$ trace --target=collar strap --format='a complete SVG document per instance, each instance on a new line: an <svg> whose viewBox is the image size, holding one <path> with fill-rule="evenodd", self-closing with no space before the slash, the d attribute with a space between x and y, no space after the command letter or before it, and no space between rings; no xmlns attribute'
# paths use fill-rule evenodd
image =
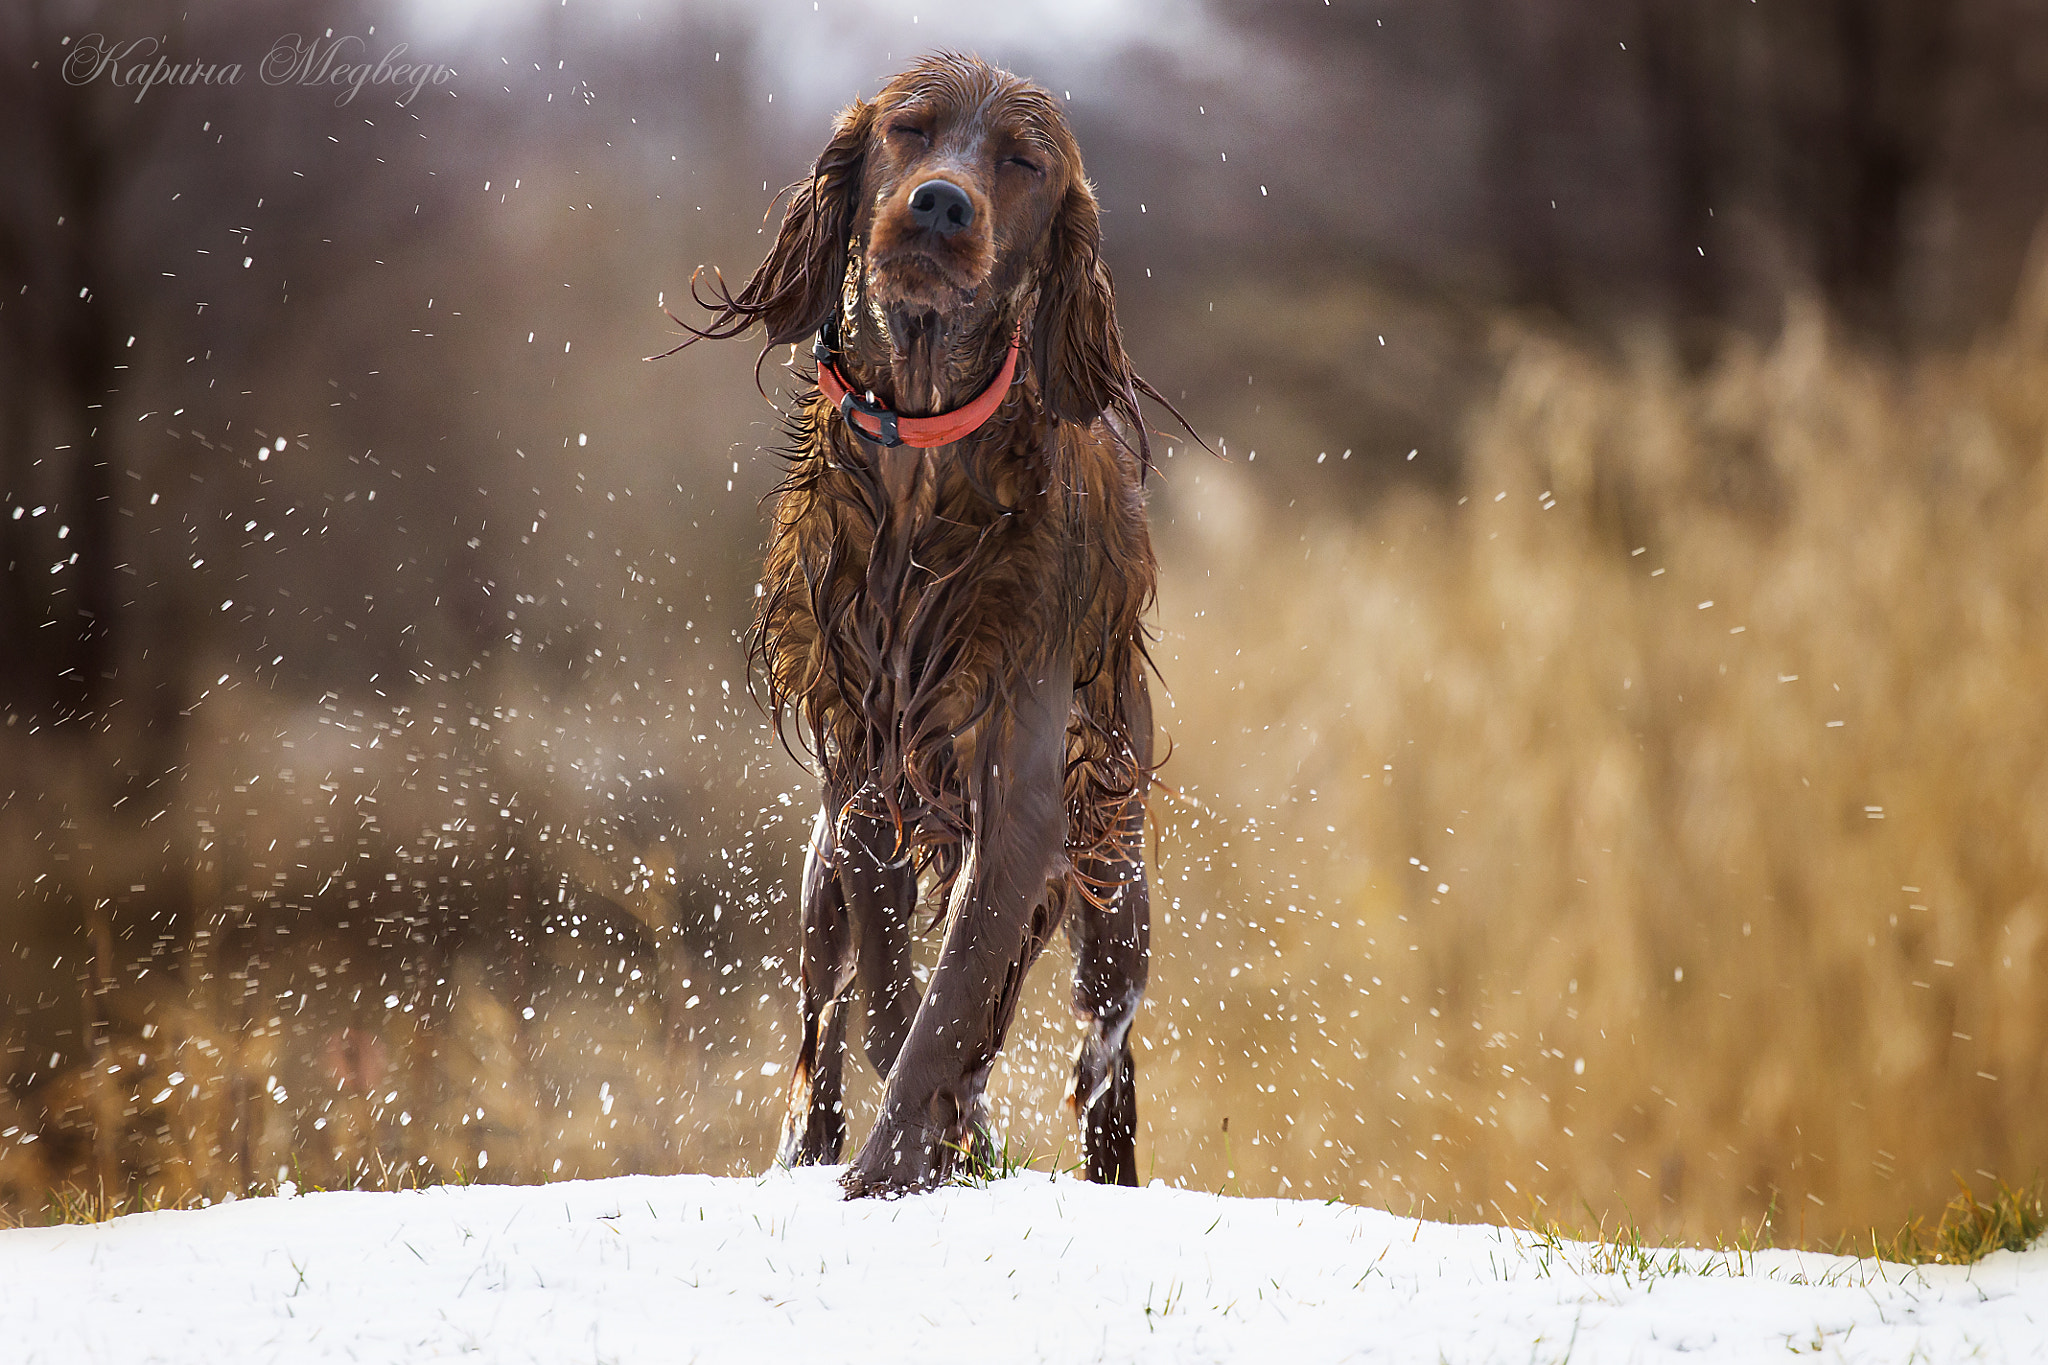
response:
<svg viewBox="0 0 2048 1365"><path fill-rule="evenodd" d="M1001 404L1015 377L1022 330L1021 323L1013 336L1002 364L991 383L975 398L959 409L929 417L902 417L883 404L860 398L835 361L836 348L827 333L822 330L812 350L817 363L817 387L826 400L838 409L851 430L868 441L885 448L907 445L922 449L940 447L962 439L982 426Z"/></svg>

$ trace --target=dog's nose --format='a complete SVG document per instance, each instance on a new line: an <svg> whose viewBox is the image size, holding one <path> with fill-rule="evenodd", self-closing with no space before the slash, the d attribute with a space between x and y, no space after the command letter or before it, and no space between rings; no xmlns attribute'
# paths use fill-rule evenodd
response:
<svg viewBox="0 0 2048 1365"><path fill-rule="evenodd" d="M918 228L931 230L941 237L949 237L970 226L975 216L973 203L965 191L950 181L935 179L923 183L913 191L909 203L911 219Z"/></svg>

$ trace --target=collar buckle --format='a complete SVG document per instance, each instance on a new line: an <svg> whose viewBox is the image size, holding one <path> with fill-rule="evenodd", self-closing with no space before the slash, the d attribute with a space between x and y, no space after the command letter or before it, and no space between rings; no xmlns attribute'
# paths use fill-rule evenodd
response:
<svg viewBox="0 0 2048 1365"><path fill-rule="evenodd" d="M839 402L839 411L850 427L873 443L885 448L894 448L905 444L899 433L898 416L893 410L883 405L864 401L848 388ZM875 420L877 432L872 434L853 419L856 412Z"/></svg>

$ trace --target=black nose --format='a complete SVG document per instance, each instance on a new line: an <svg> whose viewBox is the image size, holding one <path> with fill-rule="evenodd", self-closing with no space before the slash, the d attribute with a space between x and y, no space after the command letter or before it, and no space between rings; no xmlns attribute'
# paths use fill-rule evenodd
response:
<svg viewBox="0 0 2048 1365"><path fill-rule="evenodd" d="M920 185L912 193L909 204L912 221L918 228L931 230L941 237L949 237L970 226L974 218L973 203L965 191L951 182L935 178Z"/></svg>

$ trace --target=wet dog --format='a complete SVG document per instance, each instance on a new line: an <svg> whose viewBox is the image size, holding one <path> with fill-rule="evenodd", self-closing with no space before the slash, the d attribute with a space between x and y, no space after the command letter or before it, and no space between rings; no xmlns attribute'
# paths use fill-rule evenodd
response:
<svg viewBox="0 0 2048 1365"><path fill-rule="evenodd" d="M792 721L821 768L824 794L806 859L801 898L802 1031L779 1152L787 1164L838 1162L847 1136L841 1086L849 992L857 981L866 1004L865 1051L886 1082L879 1119L842 1178L849 1195L896 1194L942 1182L986 1135L982 1095L1033 961L1063 923L1074 951L1073 1005L1085 1027L1070 1091L1089 1179L1135 1184L1135 1077L1129 1032L1146 983L1149 923L1141 844L1154 738L1141 622L1156 583L1142 495L1150 457L1137 396L1159 396L1134 373L1121 342L1094 194L1059 104L1047 91L970 57L939 53L843 111L809 178L795 185L772 252L742 289L699 296L718 315L692 337L734 337L760 323L770 345L810 344L817 381L791 418L790 469L777 494L753 650L777 724ZM911 932L921 878L947 906L944 945L926 991L911 978Z"/></svg>

